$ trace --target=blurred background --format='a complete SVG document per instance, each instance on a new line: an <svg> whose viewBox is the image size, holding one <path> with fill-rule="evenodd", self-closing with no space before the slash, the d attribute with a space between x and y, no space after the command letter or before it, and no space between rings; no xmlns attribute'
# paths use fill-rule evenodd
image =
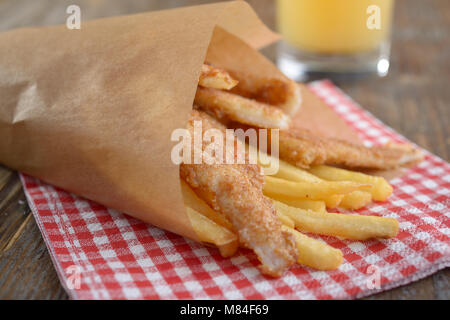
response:
<svg viewBox="0 0 450 320"><path fill-rule="evenodd" d="M450 152L450 91L447 84L450 79L450 0L396 0L393 21L392 43L389 74L381 79L377 75L334 81L342 90L382 121L414 142L448 161ZM29 211L17 176L14 181L5 182L0 179L0 286L1 298L16 298L63 299L68 297L60 285L46 249L34 220L25 225L24 233L8 251L3 250ZM185 6L219 2L208 0L0 0L0 32L20 27L59 24L65 23L67 18L66 10L69 5L79 5L82 21L103 17ZM370 297L377 299L449 299L449 270L443 270L427 278L403 287ZM276 29L276 0L247 0L261 18L271 29ZM261 50L274 63L277 58L276 44ZM7 172L7 168L0 166L0 170ZM375 4L383 0L372 0Z"/></svg>

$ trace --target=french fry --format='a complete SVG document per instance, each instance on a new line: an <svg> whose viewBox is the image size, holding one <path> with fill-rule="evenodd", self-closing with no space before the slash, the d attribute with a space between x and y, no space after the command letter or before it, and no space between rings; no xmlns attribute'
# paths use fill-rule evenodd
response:
<svg viewBox="0 0 450 320"><path fill-rule="evenodd" d="M309 210L317 212L326 212L326 206L324 201L316 200L310 200L293 198L276 195L272 197L266 194L264 194L273 200L278 200L276 201L282 202L292 207L301 208L299 209Z"/></svg>
<svg viewBox="0 0 450 320"><path fill-rule="evenodd" d="M343 214L315 212L294 208L280 202L274 201L275 208L288 216L294 221L296 228L300 230L317 234L333 236L339 236L347 239L360 240L365 240L373 238L391 238L396 236L399 229L399 225L397 219L383 217Z"/></svg>
<svg viewBox="0 0 450 320"><path fill-rule="evenodd" d="M306 198L302 198L285 196L278 194L271 193L271 191L263 190L264 194L269 197L280 201L288 204L292 206L308 210L319 211L326 210L326 208L336 208L340 203L344 195L331 195L325 199L317 200L310 200ZM324 209L321 208L323 203Z"/></svg>
<svg viewBox="0 0 450 320"><path fill-rule="evenodd" d="M290 118L279 108L239 96L235 94L215 89L209 88L198 87L195 98L194 103L201 108L213 114L218 118L236 121L245 124L255 126L262 128L274 128L285 129L289 126Z"/></svg>
<svg viewBox="0 0 450 320"><path fill-rule="evenodd" d="M371 185L366 185L354 182L345 181L333 182L326 181L314 182L295 182L267 176L265 178L265 183L263 187L264 192L270 196L274 195L311 200L324 200L335 194L346 194L358 190L365 190L370 189Z"/></svg>
<svg viewBox="0 0 450 320"><path fill-rule="evenodd" d="M323 180L304 170L294 166L286 162L287 161L280 160L278 173L274 177L282 178L286 180L302 182L319 182L323 181ZM343 197L342 195L330 195L326 200L325 198L326 207L331 208L336 208L340 203Z"/></svg>
<svg viewBox="0 0 450 320"><path fill-rule="evenodd" d="M372 197L371 193L363 191L355 191L348 194L344 195L339 205L340 207L351 210L356 210L361 208L365 206L371 202L372 198Z"/></svg>
<svg viewBox="0 0 450 320"><path fill-rule="evenodd" d="M281 211L277 210L276 209L277 216L281 223L284 225L288 227L293 228L295 227L294 221L288 216L284 214ZM268 198L269 200L273 201L272 199Z"/></svg>
<svg viewBox="0 0 450 320"><path fill-rule="evenodd" d="M278 172L273 175L274 177L283 179L285 180L301 182L319 182L323 181L323 180L308 172L302 169L296 167L280 159L279 164ZM336 208L340 203L343 197L342 195L331 195L325 199L326 207L331 208ZM261 162L258 156L258 162L263 169L267 166ZM272 156L267 156L271 164L273 160L274 161Z"/></svg>
<svg viewBox="0 0 450 320"><path fill-rule="evenodd" d="M326 207L329 208L335 208L339 206L344 196L345 195L332 195L325 199L324 200L325 204L326 202Z"/></svg>
<svg viewBox="0 0 450 320"><path fill-rule="evenodd" d="M332 247L323 242L307 236L289 227L283 226L283 230L287 231L294 235L296 241L298 253L297 262L315 269L322 270L333 270L338 268L341 264L343 260L342 252L338 249Z"/></svg>
<svg viewBox="0 0 450 320"><path fill-rule="evenodd" d="M254 146L247 144L248 150L257 154L257 159L258 163L263 169L266 175L275 177L291 181L296 181L303 182L301 181L317 182L323 180L316 176L306 171L296 167L287 162L280 159L276 159L271 155L264 153L264 161L262 160L258 151ZM278 162L278 171L275 173L266 173L265 169L271 165L269 164Z"/></svg>
<svg viewBox="0 0 450 320"><path fill-rule="evenodd" d="M304 182L302 181L309 182L319 182L323 180L314 175L306 171L292 165L280 159L279 162L279 168L278 172L274 175L275 177L287 180L293 181Z"/></svg>
<svg viewBox="0 0 450 320"><path fill-rule="evenodd" d="M223 257L230 257L237 251L239 244L238 237L233 232L233 226L225 217L211 208L201 199L194 192L185 181L181 180L181 184L182 192L187 212L194 229L194 230L201 241L216 245Z"/></svg>
<svg viewBox="0 0 450 320"><path fill-rule="evenodd" d="M295 227L295 223L294 222L289 216L284 214L278 210L277 211L277 215L279 220L280 220L283 225L288 227L293 228Z"/></svg>
<svg viewBox="0 0 450 320"><path fill-rule="evenodd" d="M186 211L191 222L194 230L198 237L200 241L208 243L217 246L220 252L223 257L229 257L235 254L239 246L238 236L232 232L224 227L217 224L213 221L208 218L197 211L187 206L186 207Z"/></svg>
<svg viewBox="0 0 450 320"><path fill-rule="evenodd" d="M205 216L216 223L226 228L231 231L234 231L233 225L231 223L226 217L212 209L209 205L196 195L194 191L190 187L184 180L181 180L181 188L184 201L185 205L189 206L189 207Z"/></svg>
<svg viewBox="0 0 450 320"><path fill-rule="evenodd" d="M223 227L194 210L192 208L186 207L187 214L198 237L200 241L214 245L218 248L220 252L223 257L229 257L235 254L239 246L239 242L238 237L234 233Z"/></svg>
<svg viewBox="0 0 450 320"><path fill-rule="evenodd" d="M351 171L347 170L323 165L311 167L309 171L313 174L323 179L331 181L352 181L362 183L369 184L373 186L369 192L372 194L372 198L377 201L386 201L388 197L392 194L393 190L392 186L382 177L372 176L358 172Z"/></svg>
<svg viewBox="0 0 450 320"><path fill-rule="evenodd" d="M229 73L224 70L216 68L206 64L203 64L199 80L199 85L203 87L210 88L218 89L229 90L236 86L238 83L238 81L232 78Z"/></svg>

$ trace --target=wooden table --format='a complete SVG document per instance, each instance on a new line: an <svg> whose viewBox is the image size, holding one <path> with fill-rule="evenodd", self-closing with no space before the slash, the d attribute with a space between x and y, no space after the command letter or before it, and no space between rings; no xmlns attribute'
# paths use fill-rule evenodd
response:
<svg viewBox="0 0 450 320"><path fill-rule="evenodd" d="M450 152L450 91L447 86L450 76L450 38L447 33L450 28L450 0L398 0L396 9L391 72L385 79L371 78L351 83L338 83L341 88L363 106L388 125L418 144L448 161ZM43 240L27 204L16 172L0 166L0 299L68 299L60 284ZM65 10L69 4L77 4L81 6L83 20L100 17L139 12L183 5L213 2L206 0L201 1L117 0L0 0L0 31L26 26L64 23L67 16ZM449 270L443 270L418 282L372 296L368 299L450 299ZM274 15L273 0L254 0L249 1L261 17L270 27L274 27ZM274 47L263 50L270 58L274 59Z"/></svg>

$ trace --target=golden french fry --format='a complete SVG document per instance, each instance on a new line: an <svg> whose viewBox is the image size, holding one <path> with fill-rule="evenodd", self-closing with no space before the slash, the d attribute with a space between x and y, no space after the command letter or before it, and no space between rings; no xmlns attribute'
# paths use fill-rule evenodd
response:
<svg viewBox="0 0 450 320"><path fill-rule="evenodd" d="M294 166L280 159L279 162L279 169L275 176L276 177L291 181L306 182L319 182L323 180L312 174L304 170Z"/></svg>
<svg viewBox="0 0 450 320"><path fill-rule="evenodd" d="M318 211L327 210L324 208L336 208L340 203L344 195L331 195L325 199L319 200L310 200L306 198L300 198L285 196L277 194L274 194L266 190L263 190L264 194L269 197L283 202L295 207L297 207L305 209L309 209L314 211ZM324 209L321 208L323 204Z"/></svg>
<svg viewBox="0 0 450 320"><path fill-rule="evenodd" d="M289 126L290 118L279 108L239 96L235 94L215 89L209 88L198 87L195 98L194 103L201 108L214 114L217 118L231 120L245 124L263 128L274 128L285 129Z"/></svg>
<svg viewBox="0 0 450 320"><path fill-rule="evenodd" d="M302 182L319 182L323 181L323 180L304 170L294 166L282 160L280 160L278 173L274 177L285 179L286 180ZM342 195L331 195L325 199L326 207L331 208L336 208L340 203L343 197Z"/></svg>
<svg viewBox="0 0 450 320"><path fill-rule="evenodd" d="M399 229L399 225L397 219L382 217L331 213L313 212L292 207L280 202L274 201L275 208L287 215L294 221L296 228L300 230L317 234L333 236L338 236L349 239L360 240L365 240L373 238L391 238L396 236Z"/></svg>
<svg viewBox="0 0 450 320"><path fill-rule="evenodd" d="M281 211L277 210L277 215L279 220L280 220L283 225L288 227L293 228L295 227L295 224L293 220L288 216L282 213Z"/></svg>
<svg viewBox="0 0 450 320"><path fill-rule="evenodd" d="M297 244L298 256L297 262L315 269L322 270L333 270L338 268L341 264L343 260L342 252L338 249L332 247L323 242L313 238L311 238L295 230L285 226L282 228L294 235Z"/></svg>
<svg viewBox="0 0 450 320"><path fill-rule="evenodd" d="M335 194L346 194L358 190L365 190L370 189L371 185L366 185L354 182L345 181L333 182L326 181L314 182L297 182L266 176L265 179L265 183L263 187L264 192L270 196L275 195L279 195L287 197L314 200L324 200Z"/></svg>
<svg viewBox="0 0 450 320"><path fill-rule="evenodd" d="M324 201L316 200L310 200L294 198L287 197L276 195L272 197L266 194L265 195L274 200L276 200L284 203L290 206L306 210L309 210L319 212L326 212L326 206Z"/></svg>
<svg viewBox="0 0 450 320"><path fill-rule="evenodd" d="M301 182L320 182L325 180L319 178L308 172L304 170L294 166L280 159L279 164L278 172L272 175L275 177L283 179L285 180ZM325 199L326 207L331 208L336 208L340 203L343 197L342 195L331 195ZM258 156L258 162L263 169L264 170L267 166L267 164L262 163ZM270 162L268 163L272 163L274 157L267 156ZM320 211L319 209L315 211Z"/></svg>
<svg viewBox="0 0 450 320"><path fill-rule="evenodd" d="M369 191L372 195L373 199L377 201L385 201L392 194L393 190L392 186L382 177L372 176L358 172L351 171L347 170L323 165L311 167L309 171L313 174L323 179L331 181L351 181L368 184L372 185L372 189Z"/></svg>
<svg viewBox="0 0 450 320"><path fill-rule="evenodd" d="M329 208L335 208L339 206L344 196L345 195L332 195L325 199L324 200L325 204L326 202L326 207Z"/></svg>
<svg viewBox="0 0 450 320"><path fill-rule="evenodd" d="M239 245L238 237L234 233L222 226L221 226L208 218L197 211L193 209L186 205L186 211L191 222L194 230L198 237L200 241L215 245L219 248L220 252L223 257L228 257L234 255L238 249Z"/></svg>
<svg viewBox="0 0 450 320"><path fill-rule="evenodd" d="M287 162L280 159L277 159L271 155L264 153L264 161L263 161L259 152L256 154L258 155L257 159L258 163L263 169L266 175L275 177L291 181L296 181L303 182L301 181L318 182L323 180L314 175L306 171L294 166ZM271 165L269 164L278 162L278 171L266 173L265 169ZM247 144L248 149L253 152L257 152L257 149L253 146Z"/></svg>
<svg viewBox="0 0 450 320"><path fill-rule="evenodd" d="M191 208L205 216L216 223L226 228L231 231L234 231L233 225L231 223L226 217L212 209L209 205L196 195L194 191L190 187L184 180L181 180L181 188L185 205Z"/></svg>
<svg viewBox="0 0 450 320"><path fill-rule="evenodd" d="M224 70L216 68L207 64L203 64L199 80L199 85L203 87L210 88L229 90L236 86L238 83L238 81L232 78L229 73Z"/></svg>
<svg viewBox="0 0 450 320"><path fill-rule="evenodd" d="M295 226L294 221L288 216L282 213L281 211L277 210L276 209L277 216L278 218L282 224L291 228L294 228ZM269 198L267 199L271 200L273 203L273 199Z"/></svg>
<svg viewBox="0 0 450 320"><path fill-rule="evenodd" d="M344 195L339 205L340 207L351 210L356 210L361 208L365 206L371 202L372 198L372 197L371 193L363 191L355 191L348 194Z"/></svg>
<svg viewBox="0 0 450 320"><path fill-rule="evenodd" d="M320 212L326 212L326 205L324 201L314 200L313 200L291 199L293 200L281 201L291 206L299 208L306 210L310 210Z"/></svg>

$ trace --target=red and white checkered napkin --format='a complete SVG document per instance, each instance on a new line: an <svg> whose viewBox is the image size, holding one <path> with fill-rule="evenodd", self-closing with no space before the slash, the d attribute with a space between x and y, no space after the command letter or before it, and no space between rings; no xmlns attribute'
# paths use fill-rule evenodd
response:
<svg viewBox="0 0 450 320"><path fill-rule="evenodd" d="M273 279L263 276L257 268L258 262L254 254L248 250L241 250L239 254L230 259L223 259L217 250L151 226L123 214L55 188L25 175L21 176L27 198L47 246L63 286L73 299L173 299L182 298L207 299L324 299L360 297L417 280L450 265L449 235L450 193L450 165L437 157L427 153L426 160L400 178L393 179L394 193L387 203L375 203L359 211L359 214L393 217L399 220L401 230L395 239L360 242L343 240L331 237L321 237L324 241L344 252L344 262L337 271L316 271L306 267L295 266L280 279ZM309 87L351 125L366 143L383 143L389 140L406 141L359 107L328 81L313 82ZM381 288L375 287L379 276Z"/></svg>

